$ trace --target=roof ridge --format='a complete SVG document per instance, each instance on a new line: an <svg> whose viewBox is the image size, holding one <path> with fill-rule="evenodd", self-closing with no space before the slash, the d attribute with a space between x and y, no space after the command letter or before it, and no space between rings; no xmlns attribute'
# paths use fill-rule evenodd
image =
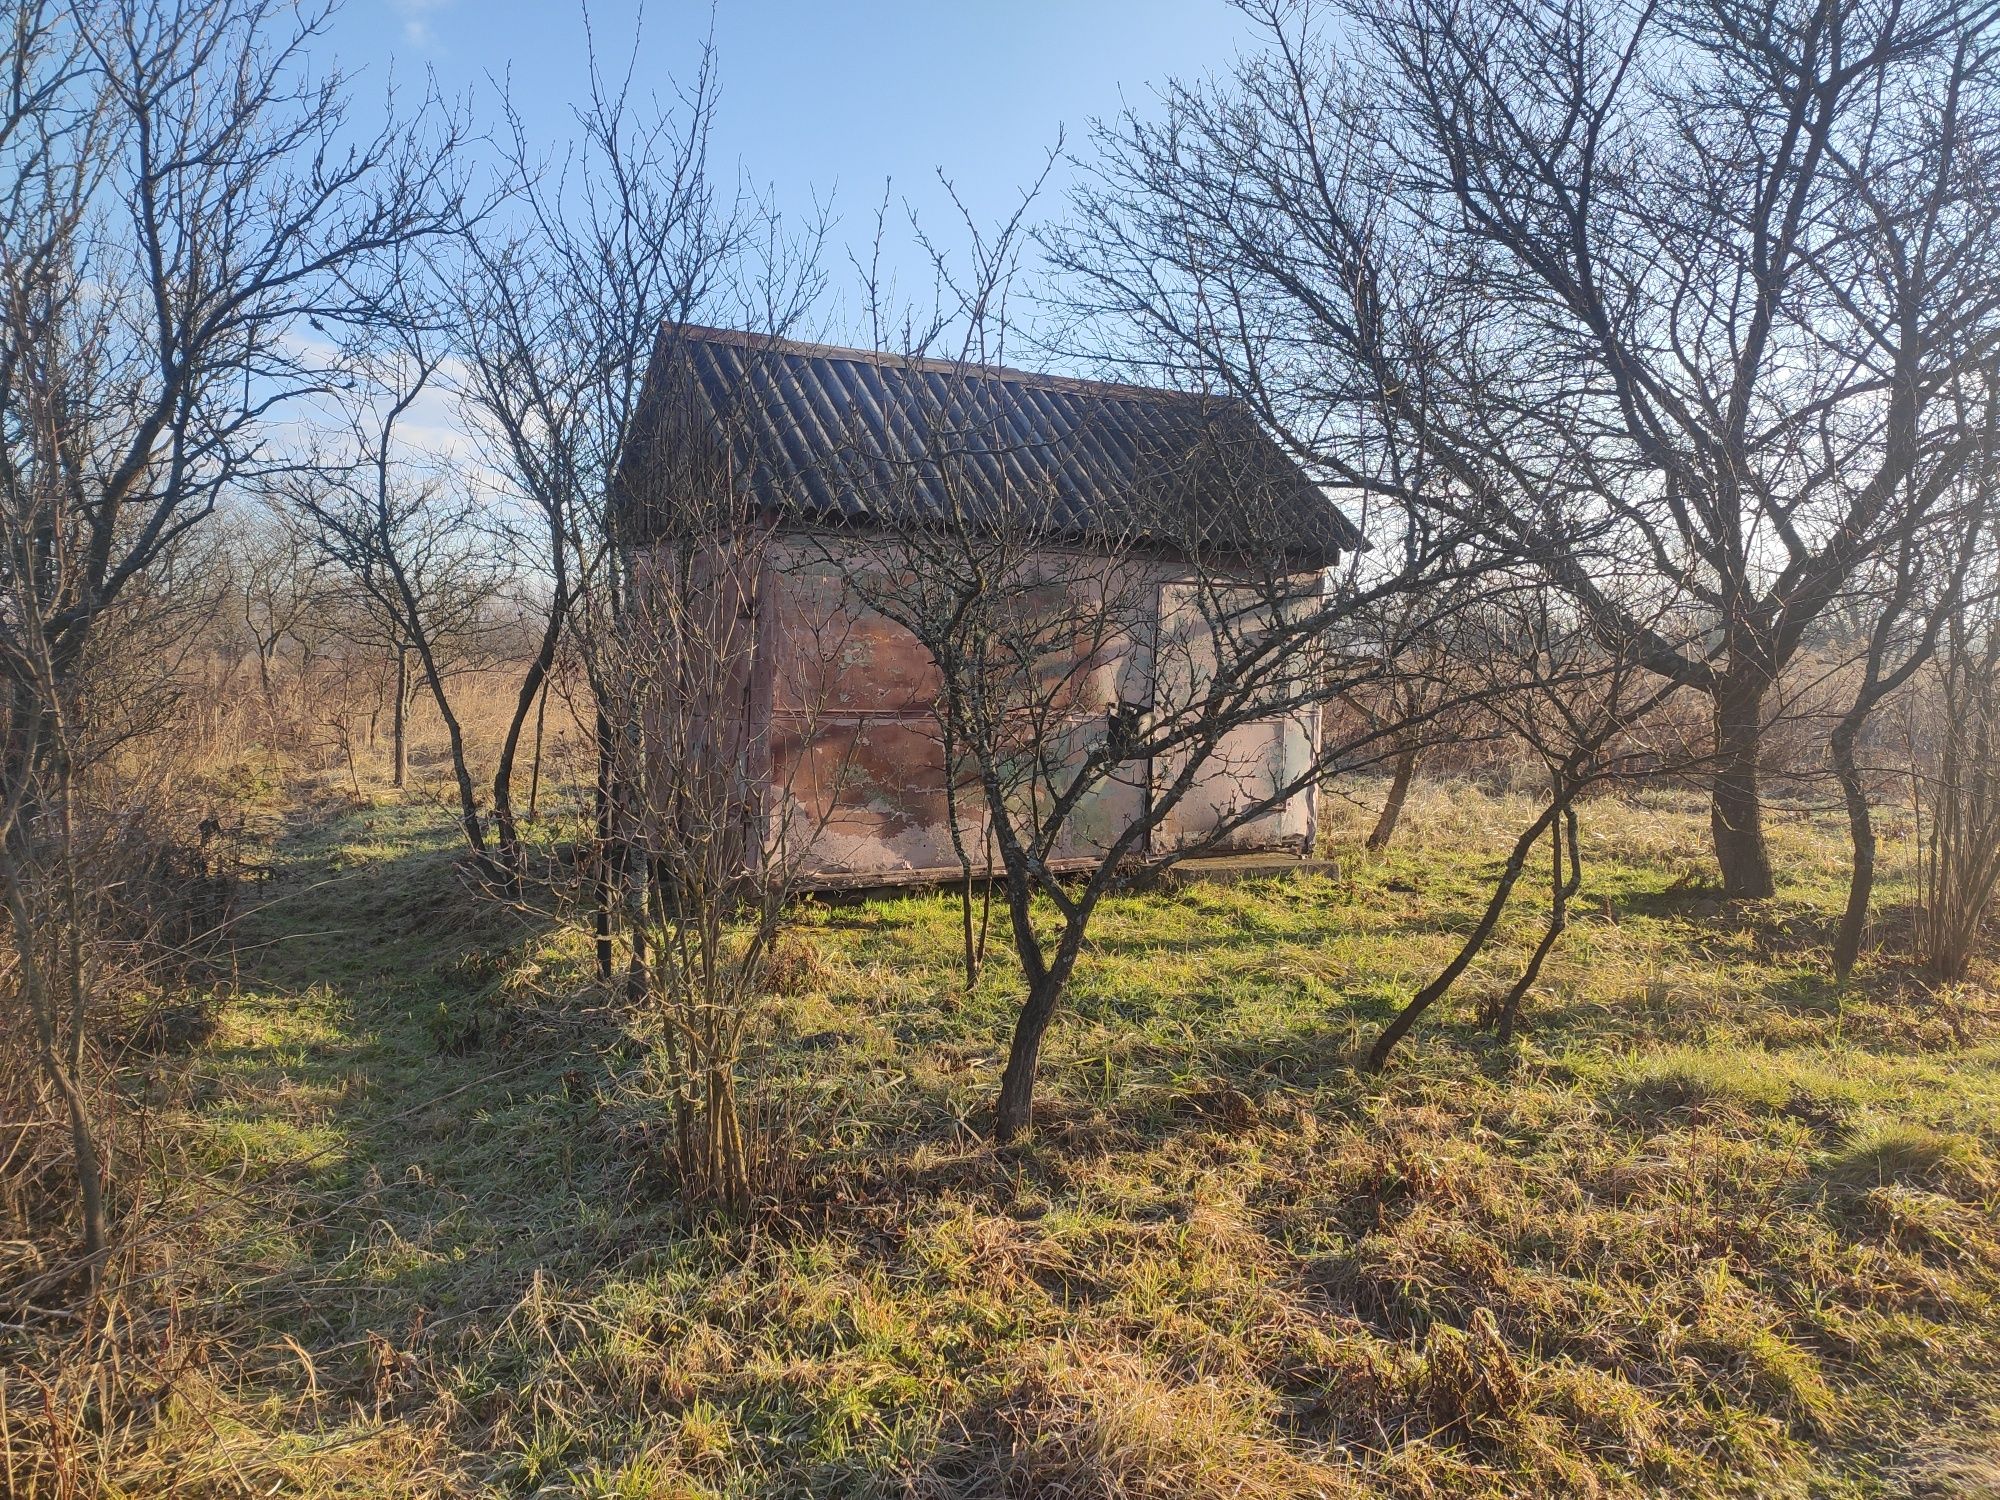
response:
<svg viewBox="0 0 2000 1500"><path fill-rule="evenodd" d="M839 346L746 331L670 322L662 324L662 338L674 337L765 352L946 375L960 375L1076 394L1204 403L1244 408L1245 404L1238 396L1040 373L1002 365Z"/></svg>

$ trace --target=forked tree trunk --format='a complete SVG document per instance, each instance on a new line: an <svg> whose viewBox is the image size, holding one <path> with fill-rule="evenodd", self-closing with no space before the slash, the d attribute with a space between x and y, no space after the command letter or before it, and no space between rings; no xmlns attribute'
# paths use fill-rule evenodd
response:
<svg viewBox="0 0 2000 1500"><path fill-rule="evenodd" d="M1017 950L1029 972L1028 993L1017 1020L997 1101L994 1129L995 1143L1004 1145L1029 1128L1041 1046L1079 956L1094 898L1086 893L1080 906L1067 911L1064 927L1051 956L1042 960L1039 947L1030 948L1032 929L1028 908L1033 896L1025 884L1010 880L1007 892L1008 915L1017 939Z"/></svg>
<svg viewBox="0 0 2000 1500"><path fill-rule="evenodd" d="M1378 852L1387 847L1399 822L1419 759L1419 750L1412 745L1399 752L1393 764L1392 778L1385 803L1374 828L1367 838L1365 847L1371 852Z"/></svg>
<svg viewBox="0 0 2000 1500"><path fill-rule="evenodd" d="M512 779L519 746L529 714L544 695L546 681L553 666L568 605L559 592L534 657L523 679L500 749L493 782L494 812L500 860L510 882L517 882L524 868L512 798ZM537 779L539 771L540 722L538 717L535 755Z"/></svg>
<svg viewBox="0 0 2000 1500"><path fill-rule="evenodd" d="M1734 899L1765 899L1775 894L1775 882L1763 831L1759 767L1761 753L1763 682L1725 681L1714 699L1717 763L1712 789L1711 828L1725 896Z"/></svg>
<svg viewBox="0 0 2000 1500"><path fill-rule="evenodd" d="M1503 1000L1499 1008L1497 1036L1503 1045L1511 1042L1521 1002L1537 980L1544 962L1567 928L1568 904L1580 887L1581 873L1578 822L1572 803L1564 798L1558 786L1557 796L1563 809L1563 816L1550 824L1551 860L1550 916L1542 937L1524 970ZM1565 875L1565 855L1569 864Z"/></svg>
<svg viewBox="0 0 2000 1500"><path fill-rule="evenodd" d="M1412 998L1384 1030L1372 1048L1365 1064L1369 1071L1381 1071L1396 1046L1418 1020L1450 988L1484 948L1496 926L1536 844L1552 822L1561 815L1561 809L1552 803L1516 840L1479 922L1446 968Z"/></svg>

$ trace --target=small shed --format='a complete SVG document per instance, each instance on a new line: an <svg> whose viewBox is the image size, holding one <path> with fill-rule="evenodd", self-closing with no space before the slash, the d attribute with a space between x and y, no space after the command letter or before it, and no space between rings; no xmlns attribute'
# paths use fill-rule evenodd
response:
<svg viewBox="0 0 2000 1500"><path fill-rule="evenodd" d="M1087 573L1089 560L1114 546L1152 570L1155 631L1171 628L1193 551L1274 557L1317 590L1327 571L1363 543L1357 531L1239 400L795 342L724 330L675 325L662 333L621 464L619 524L636 556L672 545L658 504L646 497L700 487L742 525L766 528L752 576L737 584L758 659L741 684L742 736L762 815L814 828L803 883L824 888L938 881L961 873L948 821L945 756L935 714L940 674L916 638L859 597L854 578L896 553L895 536L944 513L1027 530L1050 577ZM1261 782L1267 792L1310 765L1318 724L1292 715L1237 727L1207 776L1152 834L1142 858L1205 841ZM1102 787L1074 819L1056 862L1089 863L1144 807L1165 767L1143 765ZM1084 732L1147 694L1152 661L1138 649L1093 674L1069 711ZM1309 790L1232 830L1217 850L1311 852L1315 807ZM811 705L797 691L799 621L842 617L839 647L811 666ZM988 849L981 799L962 793L955 801L962 847Z"/></svg>

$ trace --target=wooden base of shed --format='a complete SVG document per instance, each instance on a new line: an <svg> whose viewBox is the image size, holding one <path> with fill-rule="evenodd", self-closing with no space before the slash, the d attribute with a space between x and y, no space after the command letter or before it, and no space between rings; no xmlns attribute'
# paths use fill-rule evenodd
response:
<svg viewBox="0 0 2000 1500"><path fill-rule="evenodd" d="M1279 875L1313 874L1337 879L1342 869L1337 861L1303 856L1284 850L1267 850L1197 857L1170 862L1133 861L1119 874L1119 885L1124 890L1173 889L1184 884L1198 882L1226 884ZM890 881L877 872L815 875L801 883L801 894L825 900L853 902L957 888L965 878L960 870L946 867L903 871ZM1055 861L1056 874L1082 877L1095 867L1092 860ZM974 889L983 889L988 878L999 881L997 872L991 877L974 874Z"/></svg>

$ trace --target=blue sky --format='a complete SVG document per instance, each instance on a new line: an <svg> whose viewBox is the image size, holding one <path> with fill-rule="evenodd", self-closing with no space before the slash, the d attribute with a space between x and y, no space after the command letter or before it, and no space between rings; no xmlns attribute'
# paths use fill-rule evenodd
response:
<svg viewBox="0 0 2000 1500"><path fill-rule="evenodd" d="M831 265L836 282L849 281L843 246L868 240L887 177L896 200L911 199L928 225L959 243L934 175L941 167L982 222L1006 215L1066 125L1070 149L1083 150L1090 118L1114 113L1124 98L1142 106L1159 80L1226 67L1246 34L1245 18L1221 0L717 0L714 19L722 86L717 164L741 169L793 211L830 197L838 219ZM346 0L329 38L338 62L370 83L433 69L446 92L486 91L486 78L507 75L530 122L555 146L566 131L565 105L583 89L584 34L575 0L508 3L474 0ZM654 0L644 12L636 80L665 94L673 77L687 75L710 18L708 4ZM630 0L594 0L592 14L600 52L624 63L639 8ZM928 288L929 276L905 238L890 250L904 296ZM1060 171L1038 208L1052 215L1063 208Z"/></svg>

